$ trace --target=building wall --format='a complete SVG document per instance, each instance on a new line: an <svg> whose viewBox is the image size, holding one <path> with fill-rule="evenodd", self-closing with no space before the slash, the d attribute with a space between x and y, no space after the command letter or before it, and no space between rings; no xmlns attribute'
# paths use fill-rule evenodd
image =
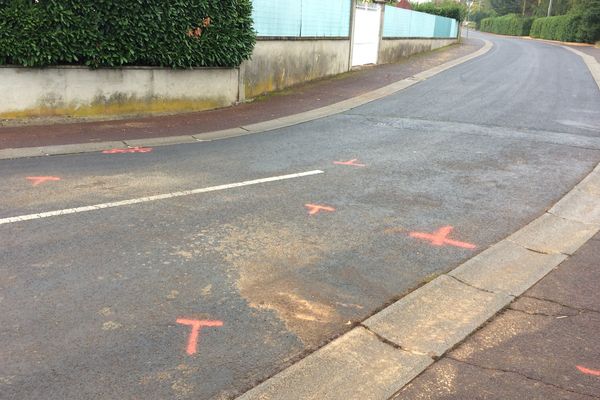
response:
<svg viewBox="0 0 600 400"><path fill-rule="evenodd" d="M17 67L0 67L0 118L10 118L57 115L85 116L158 112L203 110L232 105L238 98L238 69L207 68L191 70L177 70L158 68L140 68L134 67L92 70L85 67L71 67L67 66L38 69Z"/></svg>

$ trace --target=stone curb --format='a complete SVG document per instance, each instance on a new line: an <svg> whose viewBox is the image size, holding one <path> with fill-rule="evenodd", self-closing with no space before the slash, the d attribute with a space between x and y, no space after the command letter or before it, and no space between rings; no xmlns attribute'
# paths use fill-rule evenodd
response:
<svg viewBox="0 0 600 400"><path fill-rule="evenodd" d="M407 78L359 96L323 107L308 111L267 121L247 125L235 128L187 136L173 136L157 138L124 140L120 142L102 142L56 146L8 149L0 149L0 160L53 155L65 155L101 151L121 147L154 147L166 145L183 144L232 138L250 134L266 132L299 124L341 113L390 95L402 90L451 68L483 55L489 51L493 46L491 42L484 40L485 44L482 48L468 55L445 63Z"/></svg>
<svg viewBox="0 0 600 400"><path fill-rule="evenodd" d="M382 400L390 398L440 357L453 348L565 260L600 230L600 163L587 177L567 194L549 211L518 231L446 274L442 275L367 319L358 327L329 343L317 351L242 395L238 400L303 399L361 399Z"/></svg>
<svg viewBox="0 0 600 400"><path fill-rule="evenodd" d="M379 340L375 335L363 327L357 327L338 339L305 358L269 380L268 384L259 386L240 397L241 400L256 399L304 400L309 399L319 400L332 399L362 399L389 398L434 361L425 355L414 354L388 345Z"/></svg>
<svg viewBox="0 0 600 400"><path fill-rule="evenodd" d="M446 274L442 275L367 319L358 327L336 339L297 363L257 386L238 398L242 400L295 399L389 399L436 360L454 347L565 260L600 230L600 164L547 212L523 228ZM594 73L593 66L600 67L595 59L587 60L584 53L568 49L583 57L600 88L599 68Z"/></svg>

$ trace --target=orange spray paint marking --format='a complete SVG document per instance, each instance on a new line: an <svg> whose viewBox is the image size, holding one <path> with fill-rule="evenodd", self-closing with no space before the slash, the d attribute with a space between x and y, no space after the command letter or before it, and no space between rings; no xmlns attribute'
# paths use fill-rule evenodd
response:
<svg viewBox="0 0 600 400"><path fill-rule="evenodd" d="M33 186L36 186L42 183L50 181L60 181L61 179L60 177L50 176L38 176L34 177L26 177L27 180L31 181Z"/></svg>
<svg viewBox="0 0 600 400"><path fill-rule="evenodd" d="M188 355L194 355L197 351L197 345L200 331L202 327L219 327L223 326L223 321L198 320L178 319L175 321L179 324L190 325L192 328L190 335L188 339L187 352Z"/></svg>
<svg viewBox="0 0 600 400"><path fill-rule="evenodd" d="M357 163L358 159L351 159L353 160L345 161L334 161L333 164L338 165L354 166L359 167L366 167L366 165L364 164Z"/></svg>
<svg viewBox="0 0 600 400"><path fill-rule="evenodd" d="M327 206L316 205L312 204L306 204L305 206L309 211L309 215L315 215L321 211L333 212L336 211L335 208Z"/></svg>
<svg viewBox="0 0 600 400"><path fill-rule="evenodd" d="M446 226L439 229L432 234L428 233L416 232L411 232L409 237L430 241L432 245L437 246L441 246L448 245L468 249L474 249L477 247L475 245L470 243L453 240L448 238L448 236L454 228L451 226Z"/></svg>
<svg viewBox="0 0 600 400"><path fill-rule="evenodd" d="M114 149L102 151L103 154L114 154L133 153L147 153L152 152L153 148L134 147L133 148L119 149Z"/></svg>
<svg viewBox="0 0 600 400"><path fill-rule="evenodd" d="M581 372L588 375L596 376L600 377L600 370L595 370L586 368L582 366L576 366L577 369Z"/></svg>

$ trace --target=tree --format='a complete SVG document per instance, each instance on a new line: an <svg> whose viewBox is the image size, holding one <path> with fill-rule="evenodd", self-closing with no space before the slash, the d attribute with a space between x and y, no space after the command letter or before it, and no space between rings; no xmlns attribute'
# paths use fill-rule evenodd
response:
<svg viewBox="0 0 600 400"><path fill-rule="evenodd" d="M521 0L491 0L491 5L495 12L499 15L504 15L513 13L517 14L521 14L522 10L522 4L523 4Z"/></svg>

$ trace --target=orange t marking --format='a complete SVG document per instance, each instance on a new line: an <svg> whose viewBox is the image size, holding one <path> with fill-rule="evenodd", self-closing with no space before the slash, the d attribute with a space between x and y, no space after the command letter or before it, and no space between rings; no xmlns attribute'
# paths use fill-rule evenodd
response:
<svg viewBox="0 0 600 400"><path fill-rule="evenodd" d="M312 204L306 204L305 206L309 211L309 215L314 215L320 212L321 211L325 211L332 212L336 211L335 208L327 206L316 205Z"/></svg>
<svg viewBox="0 0 600 400"><path fill-rule="evenodd" d="M49 181L60 181L61 179L60 177L48 176L38 176L34 177L26 177L27 180L31 181L33 186L36 186L42 183Z"/></svg>
<svg viewBox="0 0 600 400"><path fill-rule="evenodd" d="M197 346L199 334L202 327L219 327L223 326L223 321L198 320L178 319L175 321L179 324L190 325L192 328L190 335L188 339L187 352L188 355L194 355L197 351Z"/></svg>
<svg viewBox="0 0 600 400"><path fill-rule="evenodd" d="M577 369L581 372L585 374L596 376L599 376L600 378L600 370L595 370L586 368L582 366L576 366Z"/></svg>
<svg viewBox="0 0 600 400"><path fill-rule="evenodd" d="M102 151L103 154L112 154L131 153L148 153L152 151L153 150L152 148L134 147L133 148L119 149L114 149Z"/></svg>
<svg viewBox="0 0 600 400"><path fill-rule="evenodd" d="M367 165L363 164L357 163L358 159L351 159L353 160L345 161L334 161L333 163L337 165L343 165L360 167L364 167Z"/></svg>
<svg viewBox="0 0 600 400"><path fill-rule="evenodd" d="M437 246L441 246L448 245L468 249L474 249L477 247L473 244L454 240L447 238L454 228L451 226L446 226L439 229L432 234L428 233L416 232L411 232L409 237L430 241L432 245Z"/></svg>

